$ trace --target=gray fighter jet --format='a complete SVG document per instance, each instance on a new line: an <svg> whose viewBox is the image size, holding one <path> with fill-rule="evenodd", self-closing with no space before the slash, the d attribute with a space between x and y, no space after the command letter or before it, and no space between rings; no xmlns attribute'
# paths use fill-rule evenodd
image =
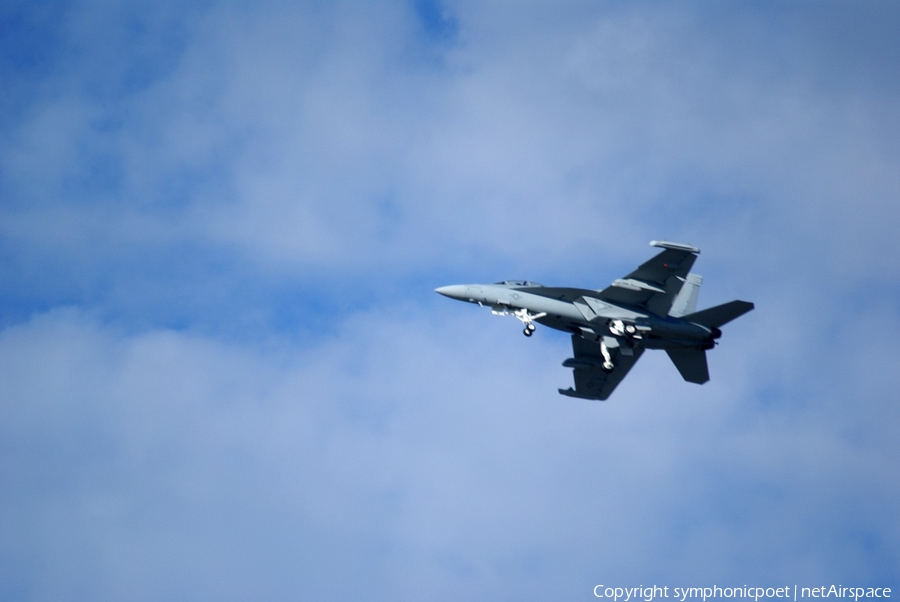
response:
<svg viewBox="0 0 900 602"><path fill-rule="evenodd" d="M754 308L753 303L737 300L697 312L696 305L702 276L689 272L700 250L693 246L653 240L650 245L664 250L631 273L602 290L550 287L527 281L505 281L494 284L455 285L438 288L436 292L451 298L489 307L496 315L512 315L523 323L525 336L532 336L537 323L572 334L573 357L565 360L563 366L574 370L575 387L558 391L564 395L587 399L606 400L641 356L645 349L664 349L686 382L701 384L709 380L706 351L713 348L721 334L720 327Z"/></svg>

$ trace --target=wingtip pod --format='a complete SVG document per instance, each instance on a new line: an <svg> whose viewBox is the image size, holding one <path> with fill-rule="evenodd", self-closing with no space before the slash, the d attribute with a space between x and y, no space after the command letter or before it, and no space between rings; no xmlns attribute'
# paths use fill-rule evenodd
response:
<svg viewBox="0 0 900 602"><path fill-rule="evenodd" d="M604 397L600 397L595 395L580 393L571 387L567 389L558 389L559 394L570 397L589 400L604 401L608 400L608 396Z"/></svg>
<svg viewBox="0 0 900 602"><path fill-rule="evenodd" d="M650 246L674 250L685 251L697 254L700 254L700 249L691 245L654 240L650 242Z"/></svg>

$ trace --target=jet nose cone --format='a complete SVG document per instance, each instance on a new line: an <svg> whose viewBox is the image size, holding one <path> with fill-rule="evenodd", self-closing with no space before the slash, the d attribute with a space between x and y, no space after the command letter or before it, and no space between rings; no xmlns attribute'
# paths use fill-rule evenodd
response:
<svg viewBox="0 0 900 602"><path fill-rule="evenodd" d="M447 297L454 299L461 299L465 297L466 293L466 287L463 285L451 285L440 287L435 289L435 292Z"/></svg>

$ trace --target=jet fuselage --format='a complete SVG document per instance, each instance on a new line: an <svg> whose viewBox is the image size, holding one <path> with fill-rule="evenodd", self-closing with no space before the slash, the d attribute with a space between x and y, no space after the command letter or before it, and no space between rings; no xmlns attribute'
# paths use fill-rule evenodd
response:
<svg viewBox="0 0 900 602"><path fill-rule="evenodd" d="M661 317L636 309L610 303L597 298L598 290L547 287L524 281L508 281L504 283L488 284L453 285L437 288L436 292L450 298L489 307L496 313L514 315L526 324L526 335L530 337L529 323L534 322L555 329L598 340L602 337L612 337L621 343L659 349L684 346L712 348L714 340L722 334L718 329L704 326L671 316Z"/></svg>

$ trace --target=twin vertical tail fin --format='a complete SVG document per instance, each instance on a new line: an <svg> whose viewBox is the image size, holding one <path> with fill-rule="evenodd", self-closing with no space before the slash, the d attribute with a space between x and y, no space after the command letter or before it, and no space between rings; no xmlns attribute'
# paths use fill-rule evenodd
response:
<svg viewBox="0 0 900 602"><path fill-rule="evenodd" d="M676 317L682 317L696 311L697 301L700 287L702 283L702 276L695 273L689 273L685 279L681 289L673 301L669 315Z"/></svg>

